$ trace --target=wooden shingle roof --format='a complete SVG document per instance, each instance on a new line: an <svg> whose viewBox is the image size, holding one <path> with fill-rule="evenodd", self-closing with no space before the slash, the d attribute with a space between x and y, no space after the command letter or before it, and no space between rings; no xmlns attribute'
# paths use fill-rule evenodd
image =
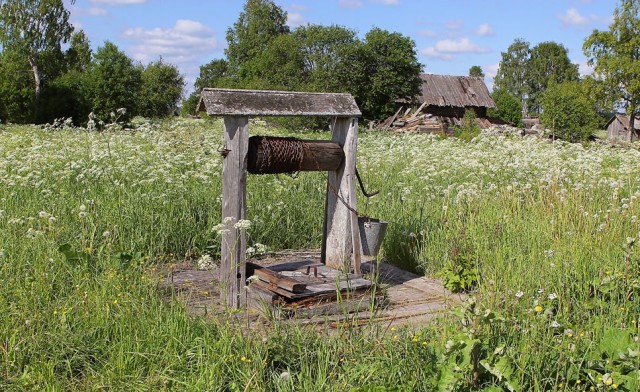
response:
<svg viewBox="0 0 640 392"><path fill-rule="evenodd" d="M422 88L422 94L417 98L428 106L455 107L477 107L496 108L495 103L491 97L483 79L479 77L451 76L444 75L422 74L420 76L423 81Z"/></svg>
<svg viewBox="0 0 640 392"><path fill-rule="evenodd" d="M630 116L624 115L625 114L616 113L607 123L605 126L605 129L608 128L611 123L615 121L619 121L622 125L625 131L629 131L630 120ZM634 129L639 130L640 130L640 119L639 117L635 117L634 124Z"/></svg>

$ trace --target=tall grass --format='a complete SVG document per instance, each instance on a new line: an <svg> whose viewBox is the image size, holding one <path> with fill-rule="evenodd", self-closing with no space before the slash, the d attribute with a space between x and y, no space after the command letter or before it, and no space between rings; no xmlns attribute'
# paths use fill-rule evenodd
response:
<svg viewBox="0 0 640 392"><path fill-rule="evenodd" d="M433 390L444 377L446 344L466 328L457 316L446 316L416 332L407 330L351 331L325 336L304 328L275 325L260 333L244 331L221 320L190 317L180 303L168 301L151 271L155 265L218 252L219 240L211 230L221 219L221 122L173 121L144 124L134 131L88 132L81 129L46 131L33 127L9 126L0 131L0 389L13 390L345 390L367 386L397 387L401 390ZM576 145L483 133L469 142L418 135L361 134L359 140L358 166L369 189L381 191L378 197L359 200L359 212L391 222L383 247L386 260L432 276L462 255L476 264L479 282L471 294L482 311L497 311L506 321L492 325L482 334L480 355L491 360L493 348L502 347L523 390L633 390L635 373L614 357L624 351L632 367L637 365L640 267L637 249L640 187L637 150ZM248 185L249 245L262 242L272 250L320 246L326 176L318 173L300 173L296 176L249 176ZM506 387L498 376L485 375L477 384L462 369L457 388ZM619 331L620 351L602 342ZM285 134L252 123L251 132ZM329 137L315 134L307 138Z"/></svg>

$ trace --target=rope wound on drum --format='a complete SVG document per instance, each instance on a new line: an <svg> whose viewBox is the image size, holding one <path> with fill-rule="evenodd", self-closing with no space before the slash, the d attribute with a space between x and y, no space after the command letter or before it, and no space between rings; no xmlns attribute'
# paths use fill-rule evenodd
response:
<svg viewBox="0 0 640 392"><path fill-rule="evenodd" d="M249 141L248 171L253 174L266 174L291 173L301 171L303 161L305 152L308 148L306 144L303 140L293 137L252 136Z"/></svg>

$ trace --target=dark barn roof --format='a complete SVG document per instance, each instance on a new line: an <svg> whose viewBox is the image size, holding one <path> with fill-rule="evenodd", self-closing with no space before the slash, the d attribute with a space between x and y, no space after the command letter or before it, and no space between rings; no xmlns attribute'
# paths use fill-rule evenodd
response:
<svg viewBox="0 0 640 392"><path fill-rule="evenodd" d="M475 107L496 108L495 103L491 97L487 87L482 78L478 77L452 76L427 74L421 74L420 76L423 81L422 88L422 94L417 98L428 106L453 107Z"/></svg>

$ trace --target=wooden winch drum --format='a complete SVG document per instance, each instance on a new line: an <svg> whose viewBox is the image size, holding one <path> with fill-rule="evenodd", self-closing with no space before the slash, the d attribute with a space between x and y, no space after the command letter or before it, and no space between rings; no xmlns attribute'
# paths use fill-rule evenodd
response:
<svg viewBox="0 0 640 392"><path fill-rule="evenodd" d="M338 170L345 158L344 150L339 144L329 140L302 140L294 138L263 136L253 136L248 139L247 172L254 174L270 174L287 173L303 171L333 171Z"/></svg>

